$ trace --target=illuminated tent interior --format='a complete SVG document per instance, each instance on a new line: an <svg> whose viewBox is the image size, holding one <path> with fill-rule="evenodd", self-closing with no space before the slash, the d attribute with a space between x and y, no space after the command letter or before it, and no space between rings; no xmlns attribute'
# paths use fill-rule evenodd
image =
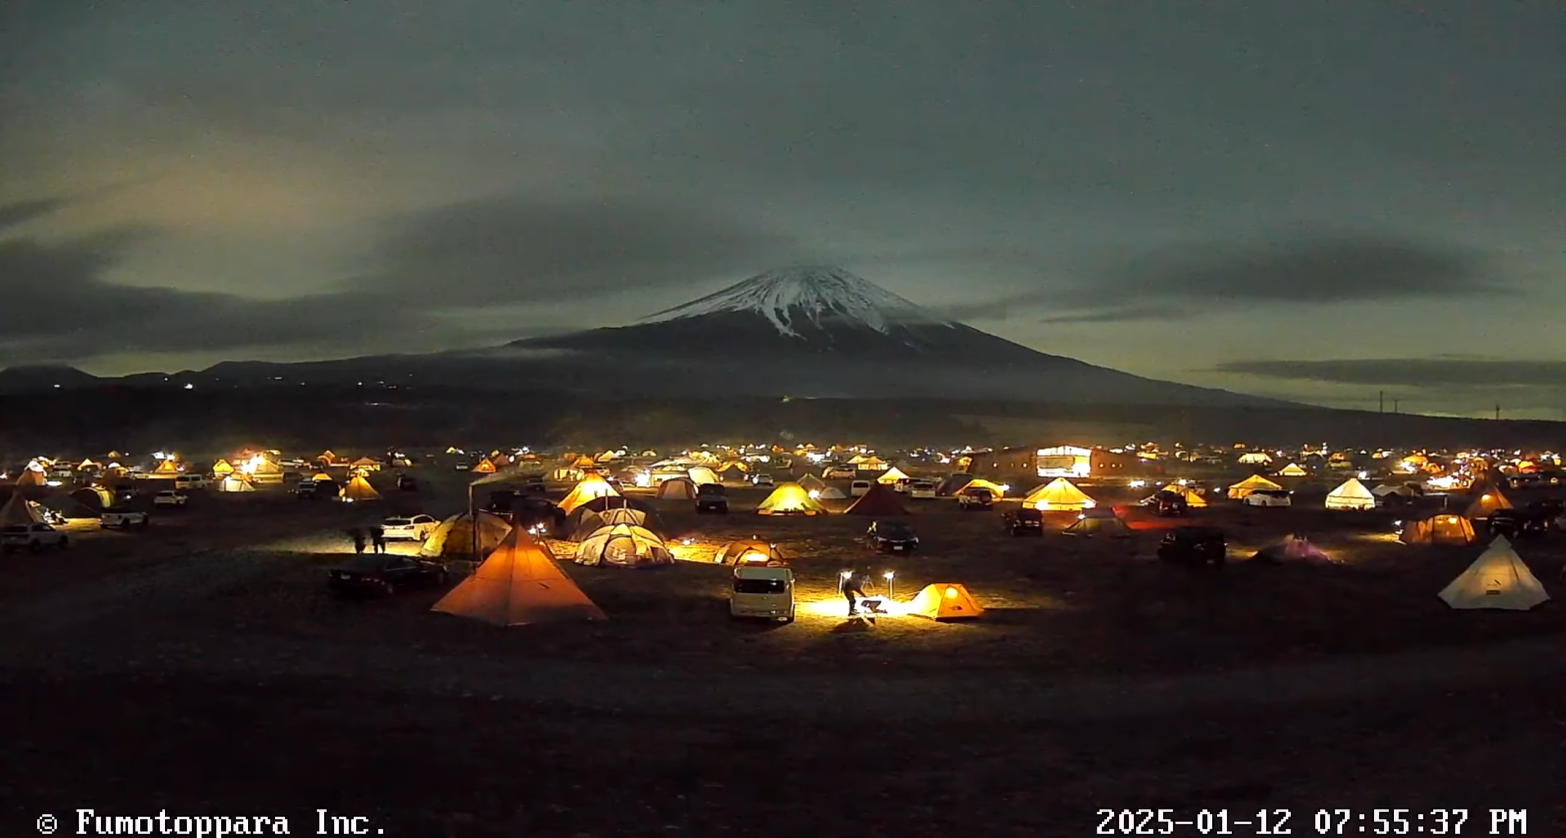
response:
<svg viewBox="0 0 1566 838"><path fill-rule="evenodd" d="M691 500L696 497L696 485L689 478L681 477L675 477L664 481L657 486L656 497L662 499L672 499Z"/></svg>
<svg viewBox="0 0 1566 838"><path fill-rule="evenodd" d="M1308 471L1294 462L1290 462L1276 473L1282 477L1304 477L1308 476Z"/></svg>
<svg viewBox="0 0 1566 838"><path fill-rule="evenodd" d="M214 464L211 470L214 476L222 476L232 474L235 470L233 466L225 459L219 459Z"/></svg>
<svg viewBox="0 0 1566 838"><path fill-rule="evenodd" d="M910 476L898 468L894 466L885 471L876 478L877 483L884 485L892 485L896 483L900 480L906 480L911 479Z"/></svg>
<svg viewBox="0 0 1566 838"><path fill-rule="evenodd" d="M1024 507L1037 509L1041 511L1077 511L1094 508L1097 504L1093 499L1084 493L1070 481L1064 477L1060 477L1032 491L1023 501Z"/></svg>
<svg viewBox="0 0 1566 838"><path fill-rule="evenodd" d="M1406 544L1464 545L1473 543L1476 539L1476 534L1470 519L1464 516L1452 513L1440 513L1426 518L1408 521L1398 539Z"/></svg>
<svg viewBox="0 0 1566 838"><path fill-rule="evenodd" d="M955 583L936 583L924 587L902 611L906 614L941 621L980 618L985 611L962 584Z"/></svg>
<svg viewBox="0 0 1566 838"><path fill-rule="evenodd" d="M1549 600L1549 595L1538 580L1504 537L1497 537L1478 559L1439 593L1439 597L1453 609L1529 610Z"/></svg>
<svg viewBox="0 0 1566 838"><path fill-rule="evenodd" d="M1063 535L1086 536L1104 535L1112 537L1130 537L1132 532L1126 523L1109 507L1086 508L1080 513L1077 521L1063 530Z"/></svg>
<svg viewBox="0 0 1566 838"><path fill-rule="evenodd" d="M1147 499L1148 502L1156 502L1160 493L1174 496L1184 501L1187 507L1192 509L1205 508L1209 505L1203 496L1187 486L1182 486L1176 483L1171 483L1162 487L1152 496Z"/></svg>
<svg viewBox="0 0 1566 838"><path fill-rule="evenodd" d="M1350 478L1327 495L1325 505L1327 509L1340 510L1371 510L1376 508L1376 497L1369 488L1356 478Z"/></svg>
<svg viewBox="0 0 1566 838"><path fill-rule="evenodd" d="M473 574L462 581L433 606L432 610L503 626L579 620L607 620L606 615L562 570L546 547L519 530L512 530Z"/></svg>
<svg viewBox="0 0 1566 838"><path fill-rule="evenodd" d="M1506 496L1497 488L1490 486L1480 490L1478 495L1465 511L1465 516L1474 520L1487 520L1494 511L1514 508L1512 504Z"/></svg>
<svg viewBox="0 0 1566 838"><path fill-rule="evenodd" d="M238 474L229 474L221 479L215 487L216 491L224 493L240 493L255 492L256 490L253 484Z"/></svg>
<svg viewBox="0 0 1566 838"><path fill-rule="evenodd" d="M1230 500L1240 500L1257 491L1279 491L1284 490L1282 486L1259 475L1254 475L1228 487L1227 495Z"/></svg>
<svg viewBox="0 0 1566 838"><path fill-rule="evenodd" d="M776 546L756 539L744 539L727 542L717 551L714 558L715 563L731 565L778 562L786 561Z"/></svg>
<svg viewBox="0 0 1566 838"><path fill-rule="evenodd" d="M588 501L603 497L619 497L619 492L600 475L595 473L589 473L582 478L568 495L559 502L560 508L569 514Z"/></svg>
<svg viewBox="0 0 1566 838"><path fill-rule="evenodd" d="M433 530L418 552L420 556L445 560L474 561L472 519L469 513L461 513L445 520ZM499 516L483 511L478 511L478 539L479 557L487 556L503 541L512 528L509 522Z"/></svg>
<svg viewBox="0 0 1566 838"><path fill-rule="evenodd" d="M662 539L653 532L642 527L625 524L617 524L610 527L605 527L590 535L577 546L575 557L576 563L588 566L610 566L634 568L673 564L675 560L672 553Z"/></svg>
<svg viewBox="0 0 1566 838"><path fill-rule="evenodd" d="M340 496L343 500L356 502L376 500L382 497L363 475L353 477L340 491Z"/></svg>
<svg viewBox="0 0 1566 838"><path fill-rule="evenodd" d="M805 515L810 516L824 514L828 511L822 505L797 483L787 482L777 486L758 506L756 512L761 515Z"/></svg>

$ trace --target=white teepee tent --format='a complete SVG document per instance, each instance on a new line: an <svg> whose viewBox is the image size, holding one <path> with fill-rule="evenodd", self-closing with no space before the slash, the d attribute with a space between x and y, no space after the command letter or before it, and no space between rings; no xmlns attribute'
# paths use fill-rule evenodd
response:
<svg viewBox="0 0 1566 838"><path fill-rule="evenodd" d="M1505 537L1497 537L1472 565L1440 592L1439 597L1454 609L1481 609L1528 610L1550 599L1539 580L1534 576Z"/></svg>
<svg viewBox="0 0 1566 838"><path fill-rule="evenodd" d="M1327 495L1325 505L1327 509L1348 510L1369 510L1376 508L1376 495L1356 478L1350 478Z"/></svg>

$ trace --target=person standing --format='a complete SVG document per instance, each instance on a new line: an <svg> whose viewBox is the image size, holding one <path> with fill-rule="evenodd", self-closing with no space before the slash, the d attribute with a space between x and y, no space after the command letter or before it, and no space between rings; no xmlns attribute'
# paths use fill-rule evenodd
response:
<svg viewBox="0 0 1566 838"><path fill-rule="evenodd" d="M352 528L348 533L353 543L356 555L363 555L366 545L364 531L358 528Z"/></svg>
<svg viewBox="0 0 1566 838"><path fill-rule="evenodd" d="M859 600L865 598L864 586L868 581L868 572L846 571L842 574L841 588L848 605L848 616L853 617L858 614Z"/></svg>
<svg viewBox="0 0 1566 838"><path fill-rule="evenodd" d="M378 554L384 554L386 545L384 530L379 526L375 526L370 529L370 536L374 552Z"/></svg>

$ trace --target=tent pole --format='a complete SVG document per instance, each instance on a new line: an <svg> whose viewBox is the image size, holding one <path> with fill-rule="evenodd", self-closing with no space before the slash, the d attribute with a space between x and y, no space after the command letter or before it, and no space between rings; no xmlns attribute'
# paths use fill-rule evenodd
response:
<svg viewBox="0 0 1566 838"><path fill-rule="evenodd" d="M479 539L475 505L475 491L471 482L468 488L468 512L470 520L472 558L472 566L476 569L478 563L477 559L479 547Z"/></svg>

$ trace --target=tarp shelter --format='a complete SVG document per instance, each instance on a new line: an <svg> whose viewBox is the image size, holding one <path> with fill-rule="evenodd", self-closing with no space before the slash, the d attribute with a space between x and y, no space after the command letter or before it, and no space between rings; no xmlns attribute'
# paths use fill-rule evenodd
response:
<svg viewBox="0 0 1566 838"><path fill-rule="evenodd" d="M90 507L69 494L55 494L43 500L40 504L68 520L99 518L101 510Z"/></svg>
<svg viewBox="0 0 1566 838"><path fill-rule="evenodd" d="M962 472L958 472L949 475L941 481L937 488L937 495L942 496L954 496L976 479L974 475Z"/></svg>
<svg viewBox="0 0 1566 838"><path fill-rule="evenodd" d="M587 501L602 497L618 497L620 493L600 475L593 472L583 477L568 495L559 502L559 507L568 514Z"/></svg>
<svg viewBox="0 0 1566 838"><path fill-rule="evenodd" d="M362 502L380 499L381 495L363 476L354 476L340 491L340 498L346 501Z"/></svg>
<svg viewBox="0 0 1566 838"><path fill-rule="evenodd" d="M471 473L484 474L492 474L496 472L496 467L493 461L486 457L481 459L470 469Z"/></svg>
<svg viewBox="0 0 1566 838"><path fill-rule="evenodd" d="M1287 477L1304 477L1308 476L1308 471L1294 462L1290 462L1276 473L1278 476Z"/></svg>
<svg viewBox="0 0 1566 838"><path fill-rule="evenodd" d="M1038 509L1042 511L1077 511L1096 507L1096 502L1063 476L1032 491L1023 501L1023 507Z"/></svg>
<svg viewBox="0 0 1566 838"><path fill-rule="evenodd" d="M1464 545L1472 543L1477 539L1471 522L1467 517L1452 513L1440 513L1423 519L1408 521L1399 537L1400 541L1406 544L1429 544Z"/></svg>
<svg viewBox="0 0 1566 838"><path fill-rule="evenodd" d="M797 481L800 486L807 491L820 491L825 489L829 485L825 481L815 475L810 473L806 473Z"/></svg>
<svg viewBox="0 0 1566 838"><path fill-rule="evenodd" d="M180 469L175 461L171 459L165 459L160 461L153 473L163 475L174 475L180 473Z"/></svg>
<svg viewBox="0 0 1566 838"><path fill-rule="evenodd" d="M689 469L687 473L690 480L698 485L712 483L721 483L721 481L711 468L704 466L696 466Z"/></svg>
<svg viewBox="0 0 1566 838"><path fill-rule="evenodd" d="M660 483L656 491L656 497L670 499L693 500L696 496L696 488L694 482L685 477L674 477Z"/></svg>
<svg viewBox="0 0 1566 838"><path fill-rule="evenodd" d="M8 526L25 525L42 522L43 518L35 508L35 504L29 501L19 492L13 492L9 500L0 509L0 526Z"/></svg>
<svg viewBox="0 0 1566 838"><path fill-rule="evenodd" d="M812 497L797 483L786 482L779 485L758 506L756 512L761 515L817 515L827 513L825 507Z"/></svg>
<svg viewBox="0 0 1566 838"><path fill-rule="evenodd" d="M642 527L620 524L610 527L602 528L578 544L575 557L577 563L589 566L646 567L673 564L675 560L672 553L662 539L654 533Z"/></svg>
<svg viewBox="0 0 1566 838"><path fill-rule="evenodd" d="M727 542L714 555L714 563L730 565L751 564L761 564L784 561L783 556L776 546L756 539L745 539Z"/></svg>
<svg viewBox="0 0 1566 838"><path fill-rule="evenodd" d="M1188 508L1206 508L1208 504L1204 497L1191 488L1174 483L1170 483L1160 488L1158 492L1147 500L1156 502L1158 493L1172 495L1183 500Z"/></svg>
<svg viewBox="0 0 1566 838"><path fill-rule="evenodd" d="M1512 504L1498 488L1491 486L1482 489L1465 511L1465 516L1474 520L1487 520L1494 511L1513 508Z"/></svg>
<svg viewBox="0 0 1566 838"><path fill-rule="evenodd" d="M886 485L878 482L846 509L845 514L883 517L906 516L907 512L894 491Z"/></svg>
<svg viewBox="0 0 1566 838"><path fill-rule="evenodd" d="M235 474L229 474L219 481L215 487L216 491L224 493L240 493L255 492L256 490L252 483Z"/></svg>
<svg viewBox="0 0 1566 838"><path fill-rule="evenodd" d="M939 621L962 619L974 619L982 616L984 611L963 585L956 583L938 583L925 586L907 606L905 613Z"/></svg>
<svg viewBox="0 0 1566 838"><path fill-rule="evenodd" d="M879 483L885 485L892 485L896 483L900 480L910 480L910 476L898 468L893 466L882 473L876 480Z"/></svg>
<svg viewBox="0 0 1566 838"><path fill-rule="evenodd" d="M1067 535L1082 535L1086 536L1103 535L1114 537L1127 537L1132 534L1131 530L1111 507L1084 509L1079 515L1077 521L1062 531Z"/></svg>
<svg viewBox="0 0 1566 838"><path fill-rule="evenodd" d="M1284 490L1282 486L1259 475L1254 475L1228 487L1227 495L1230 500L1240 500L1257 491L1279 491Z"/></svg>
<svg viewBox="0 0 1566 838"><path fill-rule="evenodd" d="M1264 548L1254 555L1252 559L1270 563L1300 562L1328 564L1338 561L1304 537L1296 535L1286 538L1282 541Z"/></svg>
<svg viewBox="0 0 1566 838"><path fill-rule="evenodd" d="M1350 478L1327 495L1325 505L1327 509L1342 510L1369 510L1376 508L1376 496L1360 481L1356 478Z"/></svg>
<svg viewBox="0 0 1566 838"><path fill-rule="evenodd" d="M606 615L562 570L546 547L519 530L513 530L478 568L434 605L432 610L503 626L579 620L606 620Z"/></svg>
<svg viewBox="0 0 1566 838"><path fill-rule="evenodd" d="M216 476L222 476L232 474L235 470L233 466L225 459L219 459L213 464L211 472Z"/></svg>
<svg viewBox="0 0 1566 838"><path fill-rule="evenodd" d="M1508 540L1498 536L1475 562L1440 592L1439 597L1454 609L1481 609L1528 610L1549 600L1549 596L1539 581L1517 554Z"/></svg>
<svg viewBox="0 0 1566 838"><path fill-rule="evenodd" d="M647 525L648 513L638 509L627 507L617 507L598 511L584 509L573 531L573 540L579 542L602 529L620 524L651 529Z"/></svg>
<svg viewBox="0 0 1566 838"><path fill-rule="evenodd" d="M473 551L473 526L469 512L450 517L437 526L422 545L419 554L427 558L473 561L489 554L503 541L512 528L509 522L499 516L483 511L478 511L478 540L479 556L475 557Z"/></svg>

